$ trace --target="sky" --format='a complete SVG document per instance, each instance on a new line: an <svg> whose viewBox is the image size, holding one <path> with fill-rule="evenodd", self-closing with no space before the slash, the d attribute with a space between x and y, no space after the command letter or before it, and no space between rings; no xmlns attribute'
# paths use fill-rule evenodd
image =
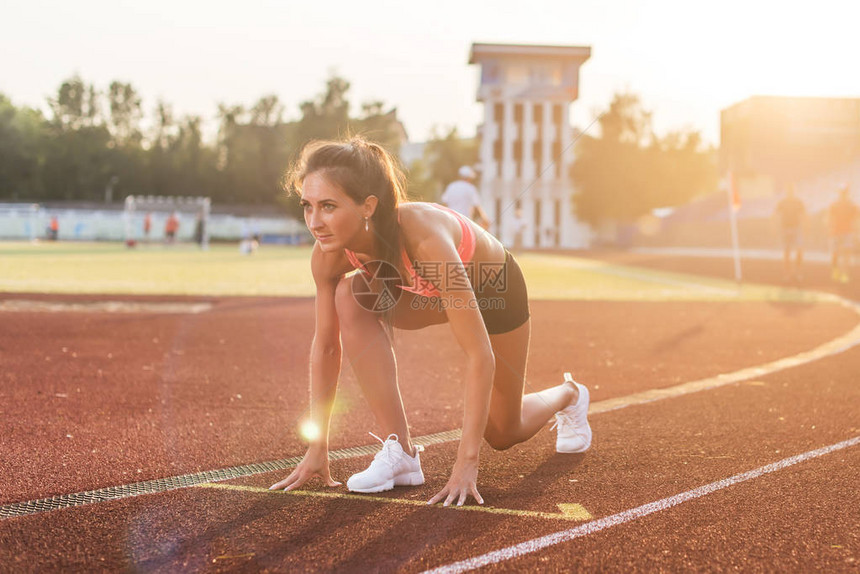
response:
<svg viewBox="0 0 860 574"><path fill-rule="evenodd" d="M47 109L46 100L73 73L104 91L113 79L131 83L142 96L144 111L150 116L159 97L172 105L177 115L200 114L214 131L217 103L251 105L263 95L276 94L286 106L285 119L297 119L300 103L319 94L333 71L351 81L350 99L353 104L377 100L397 109L411 141L426 141L435 125L443 130L455 125L462 135L473 135L482 117L482 105L475 100L480 70L467 62L472 42L591 46L592 56L580 69L580 95L571 108L572 124L584 130L619 90L637 93L652 114L658 134L685 128L699 130L707 142L719 145L719 110L754 95L860 97L860 39L851 2L828 0L798 3L745 0L701 1L565 0L427 1L420 3L404 1L176 0L0 0L0 91L16 105Z"/></svg>

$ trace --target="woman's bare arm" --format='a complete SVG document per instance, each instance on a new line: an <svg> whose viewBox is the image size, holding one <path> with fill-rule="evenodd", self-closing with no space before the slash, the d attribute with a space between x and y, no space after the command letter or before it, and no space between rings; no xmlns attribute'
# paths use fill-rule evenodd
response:
<svg viewBox="0 0 860 574"><path fill-rule="evenodd" d="M495 361L490 341L465 267L459 258L453 237L440 226L431 226L429 222L418 222L412 229L414 236L420 237L414 251L419 262L437 266L443 271L438 287L452 332L467 356L467 367L465 381L465 403L462 434L456 463L447 485L428 502L432 504L444 499L446 505L455 501L462 505L468 496L473 496L479 503L483 502L476 485L479 453L488 419L490 400L495 369Z"/></svg>
<svg viewBox="0 0 860 574"><path fill-rule="evenodd" d="M308 436L309 448L302 461L288 477L269 488L291 490L300 487L312 477L319 476L330 486L339 485L331 478L328 461L328 444L329 428L341 365L340 331L335 302L335 294L343 269L343 263L334 254L323 254L316 245L310 260L317 291L315 303L315 332L310 355L310 418L311 428L316 436Z"/></svg>

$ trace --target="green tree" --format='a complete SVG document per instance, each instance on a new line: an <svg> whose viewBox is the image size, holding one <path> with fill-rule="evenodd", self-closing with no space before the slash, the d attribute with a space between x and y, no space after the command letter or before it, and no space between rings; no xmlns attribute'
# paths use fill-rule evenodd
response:
<svg viewBox="0 0 860 574"><path fill-rule="evenodd" d="M439 184L430 175L425 159L421 158L413 161L405 171L407 179L407 194L410 200L415 201L438 201L439 191Z"/></svg>
<svg viewBox="0 0 860 574"><path fill-rule="evenodd" d="M241 147L240 126L244 121L245 111L244 106L230 106L220 103L218 107L219 126L217 148L217 168L222 175L218 188L213 192L217 199L229 202L235 202L238 196L238 190L241 184L240 174L242 170L243 158L243 151Z"/></svg>
<svg viewBox="0 0 860 574"><path fill-rule="evenodd" d="M682 205L699 196L715 190L718 184L716 156L715 150L705 145L699 132L686 130L671 132L665 136L656 140L648 149L648 158L652 163L652 168L654 185L649 188L649 203L655 207L666 207Z"/></svg>
<svg viewBox="0 0 860 574"><path fill-rule="evenodd" d="M655 208L680 205L697 196L712 190L716 183L716 167L713 161L713 151L703 145L700 135L694 131L677 131L659 139L652 130L652 113L644 109L638 96L629 93L615 94L607 110L599 116L600 137L584 135L577 144L577 155L570 174L578 189L574 198L577 214L583 220L594 225L606 222L631 223Z"/></svg>
<svg viewBox="0 0 860 574"><path fill-rule="evenodd" d="M176 137L171 141L170 154L173 175L171 179L170 194L175 195L210 196L218 176L216 168L216 154L215 150L206 146L203 140L202 127L202 117L188 114L179 124Z"/></svg>
<svg viewBox="0 0 860 574"><path fill-rule="evenodd" d="M617 93L613 98L607 111L601 114L599 122L601 130L602 139L609 141L635 145L641 147L648 146L655 137L652 128L652 112L645 110L642 105L639 96L629 93Z"/></svg>
<svg viewBox="0 0 860 574"><path fill-rule="evenodd" d="M140 145L142 137L140 126L142 115L141 99L131 84L114 81L109 85L108 100L110 113L109 118L109 128L112 138L112 144L118 147L130 145Z"/></svg>
<svg viewBox="0 0 860 574"><path fill-rule="evenodd" d="M362 104L360 116L351 122L356 132L368 139L381 145L392 154L399 155L401 143L406 139L404 130L397 117L397 109L393 108L386 112L385 105L381 100Z"/></svg>
<svg viewBox="0 0 860 574"><path fill-rule="evenodd" d="M289 130L283 121L284 108L276 95L269 95L259 99L250 111L249 123L244 129L247 145L253 151L249 158L249 168L248 179L250 187L250 200L256 203L272 203L281 192L280 180L287 167L291 151L287 135Z"/></svg>
<svg viewBox="0 0 860 574"><path fill-rule="evenodd" d="M447 132L438 127L434 127L430 138L425 147L423 154L423 161L429 181L418 185L422 188L423 199L437 202L445 186L458 178L458 170L465 165L472 166L478 161L479 143L475 138L461 138L456 127L449 128Z"/></svg>
<svg viewBox="0 0 860 574"><path fill-rule="evenodd" d="M177 137L177 128L172 107L169 103L159 100L154 108L154 122L148 137L149 148L146 154L147 162L147 182L145 186L149 193L157 195L169 195L170 182L174 176L174 171L171 156L171 150Z"/></svg>
<svg viewBox="0 0 860 574"><path fill-rule="evenodd" d="M278 194L282 193L280 182L292 150L288 135L290 130L283 120L284 108L275 94L261 97L252 107L220 105L221 126L219 132L218 155L218 169L222 175L220 195L225 201L241 201L245 203L258 203L271 204L276 202Z"/></svg>
<svg viewBox="0 0 860 574"><path fill-rule="evenodd" d="M40 111L27 108L16 108L5 95L0 94L0 198L9 199L40 199L45 191L41 179L41 167L44 162L45 146L47 142L45 121Z"/></svg>
<svg viewBox="0 0 860 574"><path fill-rule="evenodd" d="M98 93L94 86L85 84L80 76L76 75L62 82L55 98L49 98L49 102L53 115L53 121L58 128L67 131L97 126L102 119L100 115L101 106Z"/></svg>
<svg viewBox="0 0 860 574"><path fill-rule="evenodd" d="M405 133L397 117L396 108L392 108L387 111L384 102L374 101L362 104L358 117L350 117L350 103L348 97L350 83L345 79L333 74L326 82L324 91L312 99L301 103L299 107L301 115L297 121L283 125L277 136L287 144L282 148L285 152L284 159L295 160L304 145L313 140L338 140L354 135L360 135L381 145L396 156L405 137ZM301 215L297 198L281 192L276 196L279 202L292 214Z"/></svg>
<svg viewBox="0 0 860 574"><path fill-rule="evenodd" d="M295 127L295 136L300 147L309 141L316 139L339 139L349 136L349 102L347 98L347 93L351 84L345 79L333 74L326 82L326 90L313 99L300 103L301 117Z"/></svg>
<svg viewBox="0 0 860 574"><path fill-rule="evenodd" d="M300 104L301 117L294 125L290 135L294 140L295 148L299 149L311 140L332 139L340 139L358 134L385 147L388 151L396 155L405 136L402 126L397 118L396 107L386 111L384 101L374 101L362 103L358 117L350 116L350 102L348 98L350 83L340 76L332 75L326 82L325 90L314 98Z"/></svg>
<svg viewBox="0 0 860 574"><path fill-rule="evenodd" d="M53 115L50 125L44 172L44 185L50 192L49 197L71 200L102 200L105 187L113 175L108 147L111 136L100 113L101 107L100 96L94 86L85 84L77 75L61 83L55 98L48 99Z"/></svg>

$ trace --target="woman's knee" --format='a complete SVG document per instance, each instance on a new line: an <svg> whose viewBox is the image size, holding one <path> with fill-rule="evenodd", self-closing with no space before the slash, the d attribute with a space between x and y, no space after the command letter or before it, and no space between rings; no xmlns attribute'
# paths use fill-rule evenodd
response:
<svg viewBox="0 0 860 574"><path fill-rule="evenodd" d="M352 282L353 278L349 276L340 279L335 292L335 306L341 327L341 330L348 329L353 325L367 319L374 319L375 314L361 306L356 298L352 288Z"/></svg>
<svg viewBox="0 0 860 574"><path fill-rule="evenodd" d="M488 424L484 434L484 438L493 449L499 451L506 450L518 443L515 436L510 432L498 430Z"/></svg>

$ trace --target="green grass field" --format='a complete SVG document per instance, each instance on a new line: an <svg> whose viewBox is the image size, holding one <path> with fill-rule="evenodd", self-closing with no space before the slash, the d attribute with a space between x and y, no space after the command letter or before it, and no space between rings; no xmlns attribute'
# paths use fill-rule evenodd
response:
<svg viewBox="0 0 860 574"><path fill-rule="evenodd" d="M250 296L265 295L308 296L315 292L308 262L310 248L264 247L252 255L241 255L236 245L214 245L207 251L201 251L196 246L180 244L168 247L162 244L146 245L130 249L119 243L0 243L0 291L14 292L129 294L236 295Z"/></svg>
<svg viewBox="0 0 860 574"><path fill-rule="evenodd" d="M254 255L241 255L236 245L216 245L206 252L189 245L164 246L160 244L129 249L119 243L48 243L0 242L0 292L106 294L278 296L314 296L314 287L309 265L310 247L264 246ZM524 253L517 256L527 278L530 297L534 299L663 301L668 300L714 301L733 300L809 301L822 299L820 295L799 290L755 285L737 286L729 281L615 265L583 258L542 253Z"/></svg>

